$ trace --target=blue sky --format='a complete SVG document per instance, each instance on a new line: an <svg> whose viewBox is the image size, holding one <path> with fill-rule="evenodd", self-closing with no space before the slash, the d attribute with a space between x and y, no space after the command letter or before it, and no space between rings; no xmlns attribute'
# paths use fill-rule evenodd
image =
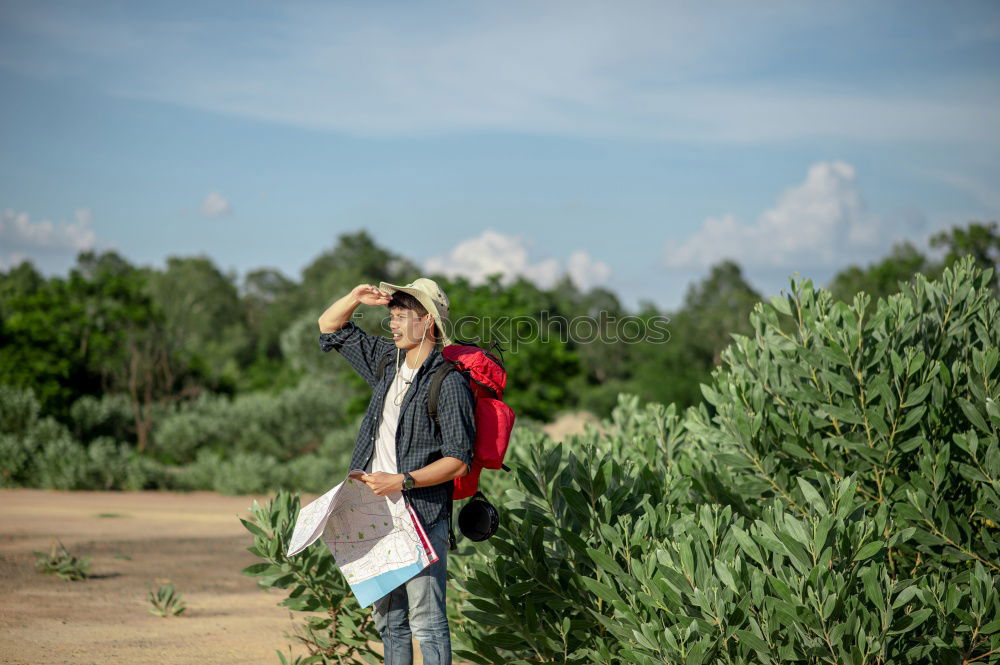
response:
<svg viewBox="0 0 1000 665"><path fill-rule="evenodd" d="M923 248L929 234L952 225L1000 217L1000 6L995 2L767 2L241 3L31 2L4 0L0 10L0 269L27 258L49 273L65 272L80 248L116 249L137 263L161 265L168 255L208 254L224 271L273 266L293 277L341 233L365 228L382 244L430 269L477 279L490 272L527 276L546 286L566 272L582 287L607 286L632 308L645 299L670 309L719 260L732 257L764 294L777 293L795 271L823 283L847 264L871 262L905 238Z"/></svg>

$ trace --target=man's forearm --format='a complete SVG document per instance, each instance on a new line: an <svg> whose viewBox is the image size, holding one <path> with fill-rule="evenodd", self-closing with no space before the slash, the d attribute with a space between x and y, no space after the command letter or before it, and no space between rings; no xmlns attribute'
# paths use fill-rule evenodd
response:
<svg viewBox="0 0 1000 665"><path fill-rule="evenodd" d="M361 302L352 291L332 304L321 316L318 321L319 326L321 333L327 333L332 332L341 328L346 324L355 310Z"/></svg>
<svg viewBox="0 0 1000 665"><path fill-rule="evenodd" d="M439 459L424 467L410 472L415 482L414 487L426 487L440 484L464 475L468 472L468 466L458 458L447 456ZM371 474L362 474L355 477L368 485L376 495L382 496L401 491L404 480L403 474L395 474L383 472L376 472Z"/></svg>
<svg viewBox="0 0 1000 665"><path fill-rule="evenodd" d="M468 472L468 466L458 458L445 456L424 467L410 472L415 482L415 487L426 487L440 484L464 475Z"/></svg>

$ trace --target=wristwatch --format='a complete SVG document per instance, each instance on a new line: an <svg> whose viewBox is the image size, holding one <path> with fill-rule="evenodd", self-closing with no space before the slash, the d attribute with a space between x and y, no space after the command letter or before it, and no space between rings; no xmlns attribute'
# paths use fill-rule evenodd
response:
<svg viewBox="0 0 1000 665"><path fill-rule="evenodd" d="M415 484L415 480L409 472L403 472L402 490L409 490L414 488Z"/></svg>

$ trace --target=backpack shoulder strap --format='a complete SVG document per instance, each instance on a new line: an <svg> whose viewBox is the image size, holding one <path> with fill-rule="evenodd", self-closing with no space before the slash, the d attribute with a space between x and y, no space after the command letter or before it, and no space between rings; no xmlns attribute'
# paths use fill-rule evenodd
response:
<svg viewBox="0 0 1000 665"><path fill-rule="evenodd" d="M387 367L392 360L392 354L386 353L379 360L379 362L376 368L375 377L380 381L384 377Z"/></svg>
<svg viewBox="0 0 1000 665"><path fill-rule="evenodd" d="M427 403L428 411L432 419L440 426L438 419L438 403L442 383L448 372L455 370L454 364L449 360L445 360L437 369L431 379Z"/></svg>

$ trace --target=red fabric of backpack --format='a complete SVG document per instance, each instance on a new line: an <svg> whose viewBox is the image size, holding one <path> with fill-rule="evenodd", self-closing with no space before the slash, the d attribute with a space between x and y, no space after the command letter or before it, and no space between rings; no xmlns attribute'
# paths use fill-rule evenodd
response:
<svg viewBox="0 0 1000 665"><path fill-rule="evenodd" d="M502 401L507 375L501 360L475 344L460 343L443 347L442 354L447 361L436 372L432 380L428 397L428 409L432 418L437 421L437 404L441 384L448 371L455 370L466 376L475 399L475 413L476 435L473 458L469 473L454 480L453 500L472 497L478 490L479 480L482 469L506 469L503 464L515 419L514 411Z"/></svg>

